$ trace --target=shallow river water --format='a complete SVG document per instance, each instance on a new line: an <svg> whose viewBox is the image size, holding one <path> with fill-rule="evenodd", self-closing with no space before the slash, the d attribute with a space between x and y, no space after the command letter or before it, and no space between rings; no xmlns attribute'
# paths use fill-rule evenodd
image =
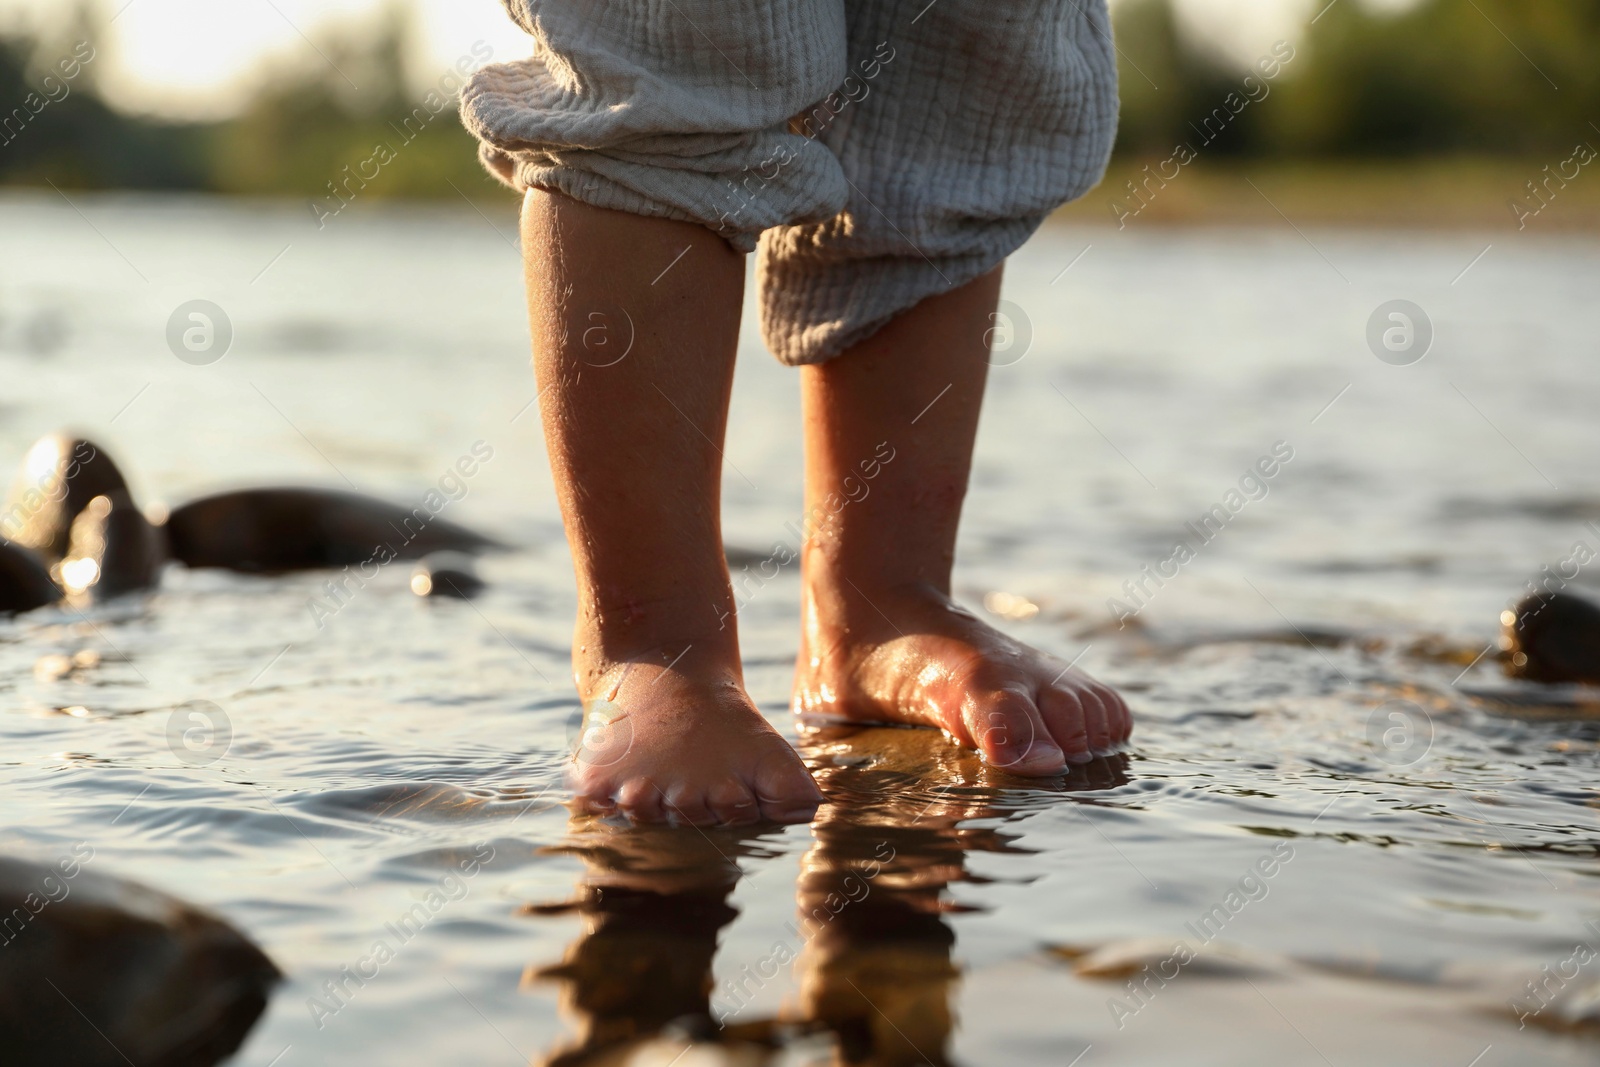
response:
<svg viewBox="0 0 1600 1067"><path fill-rule="evenodd" d="M1503 680L1494 646L1500 613L1543 568L1600 548L1596 244L1535 235L1047 228L1014 257L956 575L968 605L1124 689L1138 718L1130 751L1061 779L1027 782L988 771L920 730L813 736L804 745L831 800L813 825L755 832L629 829L569 822L559 781L574 712L566 655L574 594L533 401L513 219L454 208L348 211L319 231L300 207L214 201L26 197L0 200L0 455L17 459L42 432L73 426L110 448L148 504L244 482L349 485L411 505L445 480L448 516L517 546L483 561L488 592L471 602L420 601L396 563L329 612L323 573L270 578L170 567L158 593L74 613L51 609L0 622L0 851L48 860L85 841L95 870L134 877L219 913L254 937L288 976L234 1062L258 1067L355 1063L462 1064L711 1062L670 1039L704 1014L776 1044L779 1063L1495 1065L1593 1063L1600 1041L1600 712L1578 691ZM800 510L797 381L746 330L727 441L726 532L737 563L786 545ZM799 591L789 569L750 593L740 618L751 693L785 733ZM232 321L232 348L209 366L175 359L163 335L174 307L213 300ZM1380 361L1365 337L1374 308L1399 298L1425 309L1434 337L1420 362ZM1220 502L1230 519L1206 541L1186 527ZM460 482L447 471L479 441L493 456ZM1240 480L1274 454L1271 478Z"/></svg>

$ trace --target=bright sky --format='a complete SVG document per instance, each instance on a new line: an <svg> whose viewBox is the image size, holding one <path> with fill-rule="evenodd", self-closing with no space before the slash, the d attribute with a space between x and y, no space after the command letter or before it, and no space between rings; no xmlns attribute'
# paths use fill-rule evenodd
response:
<svg viewBox="0 0 1600 1067"><path fill-rule="evenodd" d="M247 95L265 63L324 62L312 42L331 24L358 22L380 8L385 0L94 0L107 15L117 12L105 47L94 63L100 85L124 108L189 117L225 114ZM401 0L414 13L427 54L415 57L419 69L443 72L480 40L488 42L497 61L528 54L527 38L510 22L498 0ZM1248 60L1280 37L1292 37L1307 13L1320 10L1327 0L1176 0L1186 24L1224 50ZM43 30L75 6L67 0L0 0L0 32L31 27Z"/></svg>

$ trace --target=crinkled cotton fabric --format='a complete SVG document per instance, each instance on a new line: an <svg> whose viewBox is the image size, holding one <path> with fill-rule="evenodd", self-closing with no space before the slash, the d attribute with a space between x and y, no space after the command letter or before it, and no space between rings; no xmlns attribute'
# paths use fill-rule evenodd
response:
<svg viewBox="0 0 1600 1067"><path fill-rule="evenodd" d="M741 252L756 251L763 337L779 360L796 365L830 360L915 303L983 275L1018 247L1055 207L1088 191L1103 174L1114 136L1117 110L1115 58L1105 0L655 0L504 0L511 15L533 38L532 58L486 66L473 76L462 95L462 117L491 173L518 190L550 188L596 206L699 223L719 233Z"/></svg>

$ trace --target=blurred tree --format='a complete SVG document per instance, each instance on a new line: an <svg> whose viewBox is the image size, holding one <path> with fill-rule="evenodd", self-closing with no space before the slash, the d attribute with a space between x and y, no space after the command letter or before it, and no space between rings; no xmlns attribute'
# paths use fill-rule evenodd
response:
<svg viewBox="0 0 1600 1067"><path fill-rule="evenodd" d="M102 26L87 6L78 6L61 32L46 40L11 38L0 42L0 132L0 183L38 185L48 179L67 187L198 188L208 183L208 166L196 126L125 116L109 108L96 89L97 62L102 54Z"/></svg>
<svg viewBox="0 0 1600 1067"><path fill-rule="evenodd" d="M1517 155L1567 154L1578 140L1600 138L1600 90L1600 0L1428 0L1398 11L1345 0L1326 9L1295 43L1296 55L1272 86L1272 102L1247 108L1211 151L1311 157L1387 157L1450 153ZM1211 112L1249 71L1232 69L1184 37L1167 0L1129 0L1116 10L1123 106L1119 151L1135 155L1166 154L1173 138L1194 140L1188 124Z"/></svg>
<svg viewBox="0 0 1600 1067"><path fill-rule="evenodd" d="M405 10L391 3L373 20L326 39L314 66L277 70L240 116L218 127L211 142L212 187L224 192L305 195L334 213L350 198L453 195L448 179L463 187L485 180L476 158L474 140L461 128L450 94L436 91L444 70L429 79L434 86L431 108L408 92L408 74L404 60L413 26Z"/></svg>
<svg viewBox="0 0 1600 1067"><path fill-rule="evenodd" d="M1197 48L1183 36L1169 0L1128 0L1116 9L1115 30L1119 53L1119 90L1122 104L1117 146L1119 153L1142 156L1167 156L1179 142L1192 143L1200 139L1190 124L1200 120L1223 102L1229 92L1238 90L1244 71L1236 71L1222 59ZM1250 122L1235 123L1216 140L1215 148L1221 152L1237 151L1248 144Z"/></svg>
<svg viewBox="0 0 1600 1067"><path fill-rule="evenodd" d="M1600 0L1428 0L1408 10L1381 14L1350 2L1331 8L1302 41L1305 61L1288 78L1283 101L1270 115L1270 142L1282 151L1295 154L1372 156L1453 153L1542 154L1569 150L1578 139L1600 136L1587 122L1600 115Z"/></svg>
<svg viewBox="0 0 1600 1067"><path fill-rule="evenodd" d="M487 181L475 158L475 142L461 127L451 98L461 79L453 69L431 73L427 106L410 92L404 58L412 26L402 8L391 4L372 19L323 32L315 62L269 68L261 88L239 116L218 123L174 123L114 111L93 89L91 60L70 83L70 93L27 120L12 141L0 123L0 183L34 185L49 179L66 188L200 189L230 193L296 195L339 206L341 197L454 196L450 181L464 189ZM0 105L45 97L43 78L82 40L98 56L100 33L88 15L81 14L63 41L0 39Z"/></svg>

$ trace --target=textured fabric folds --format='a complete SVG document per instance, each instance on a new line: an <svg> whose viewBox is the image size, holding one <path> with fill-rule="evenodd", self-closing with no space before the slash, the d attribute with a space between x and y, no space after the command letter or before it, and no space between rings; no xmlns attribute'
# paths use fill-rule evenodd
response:
<svg viewBox="0 0 1600 1067"><path fill-rule="evenodd" d="M1052 209L1090 189L1105 171L1117 120L1115 57L1104 0L907 0L504 0L512 16L534 39L533 58L487 66L473 76L462 96L462 117L490 171L515 189L553 188L592 205L704 224L746 253L757 248L762 330L770 349L786 364L816 363L833 357L917 302L983 275L1027 239Z"/></svg>

